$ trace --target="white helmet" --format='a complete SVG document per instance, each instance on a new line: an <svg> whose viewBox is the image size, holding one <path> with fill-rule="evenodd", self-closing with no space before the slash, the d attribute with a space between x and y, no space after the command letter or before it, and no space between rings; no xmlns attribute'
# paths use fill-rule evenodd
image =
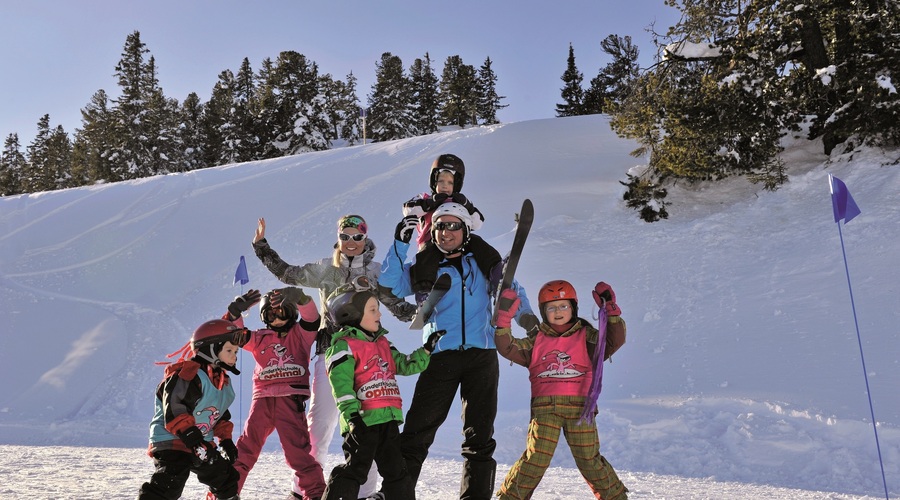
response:
<svg viewBox="0 0 900 500"><path fill-rule="evenodd" d="M436 242L436 227L435 223L443 216L452 216L458 218L464 225L463 245L468 243L473 226L473 220L472 216L464 206L454 202L440 204L432 213L432 224L431 226L432 240Z"/></svg>

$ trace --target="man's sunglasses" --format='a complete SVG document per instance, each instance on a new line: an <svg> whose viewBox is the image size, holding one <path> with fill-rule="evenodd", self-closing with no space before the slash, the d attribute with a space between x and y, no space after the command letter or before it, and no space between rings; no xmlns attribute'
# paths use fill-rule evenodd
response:
<svg viewBox="0 0 900 500"><path fill-rule="evenodd" d="M441 221L433 223L435 230L441 231L445 230L450 231L457 231L463 229L464 225L462 222L448 222Z"/></svg>

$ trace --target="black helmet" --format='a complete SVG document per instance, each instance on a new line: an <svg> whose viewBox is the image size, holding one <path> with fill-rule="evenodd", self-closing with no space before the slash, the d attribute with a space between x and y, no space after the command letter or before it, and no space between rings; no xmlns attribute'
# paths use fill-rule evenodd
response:
<svg viewBox="0 0 900 500"><path fill-rule="evenodd" d="M438 176L442 171L448 171L452 173L454 177L454 193L461 193L465 172L465 167L463 161L455 155L451 154L440 154L434 161L431 168L430 177L430 186L432 194L436 193L436 189Z"/></svg>
<svg viewBox="0 0 900 500"><path fill-rule="evenodd" d="M329 299L327 307L328 313L331 320L335 325L340 326L348 325L358 327L362 319L365 310L365 306L369 299L375 297L375 294L368 290L354 291L356 290L338 294Z"/></svg>
<svg viewBox="0 0 900 500"><path fill-rule="evenodd" d="M276 318L286 320L285 328L289 329L298 320L298 311L296 306L292 304L287 307L282 307L282 297L275 298L277 290L272 290L265 294L260 301L260 320L270 328L272 323Z"/></svg>

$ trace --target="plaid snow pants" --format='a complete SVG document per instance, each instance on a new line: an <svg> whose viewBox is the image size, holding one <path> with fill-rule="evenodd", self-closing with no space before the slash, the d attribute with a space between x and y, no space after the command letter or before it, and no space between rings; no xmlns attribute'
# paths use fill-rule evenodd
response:
<svg viewBox="0 0 900 500"><path fill-rule="evenodd" d="M599 439L595 420L579 424L578 420L583 406L572 401L532 404L531 419L528 430L525 452L516 463L512 466L498 492L498 497L502 499L517 500L530 499L552 460L562 430L579 471L588 483L596 498L604 500L620 500L627 499L627 489L621 481L612 467L599 452Z"/></svg>

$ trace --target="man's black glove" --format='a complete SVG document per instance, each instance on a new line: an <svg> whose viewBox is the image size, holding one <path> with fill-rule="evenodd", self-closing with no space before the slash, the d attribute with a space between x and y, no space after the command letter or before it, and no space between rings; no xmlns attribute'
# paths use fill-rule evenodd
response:
<svg viewBox="0 0 900 500"><path fill-rule="evenodd" d="M415 198L408 201L403 204L404 214L411 214L411 212L418 211L422 212L422 213L430 211L432 208L432 201L428 198Z"/></svg>
<svg viewBox="0 0 900 500"><path fill-rule="evenodd" d="M225 440L220 440L219 444L221 448L224 453L224 457L227 462L231 464L235 463L238 457L238 451L233 440L229 439L223 439Z"/></svg>
<svg viewBox="0 0 900 500"><path fill-rule="evenodd" d="M395 232L395 239L404 243L408 243L411 241L412 235L416 228L418 223L418 217L414 215L410 215L403 218L396 227Z"/></svg>
<svg viewBox="0 0 900 500"><path fill-rule="evenodd" d="M431 333L426 341L423 346L426 351L430 354L434 351L441 337L448 332L445 330L438 330Z"/></svg>
<svg viewBox="0 0 900 500"><path fill-rule="evenodd" d="M431 208L432 210L438 206L446 201L451 196L445 193L435 193L430 199L432 200L432 204Z"/></svg>
<svg viewBox="0 0 900 500"><path fill-rule="evenodd" d="M366 430L367 426L362 417L359 413L355 412L350 415L350 417L348 420L349 432L353 435Z"/></svg>
<svg viewBox="0 0 900 500"><path fill-rule="evenodd" d="M254 305L259 302L261 298L261 294L259 290L250 289L247 293L235 298L234 301L229 304L228 311L231 316L235 318L240 317L242 313L250 309Z"/></svg>

